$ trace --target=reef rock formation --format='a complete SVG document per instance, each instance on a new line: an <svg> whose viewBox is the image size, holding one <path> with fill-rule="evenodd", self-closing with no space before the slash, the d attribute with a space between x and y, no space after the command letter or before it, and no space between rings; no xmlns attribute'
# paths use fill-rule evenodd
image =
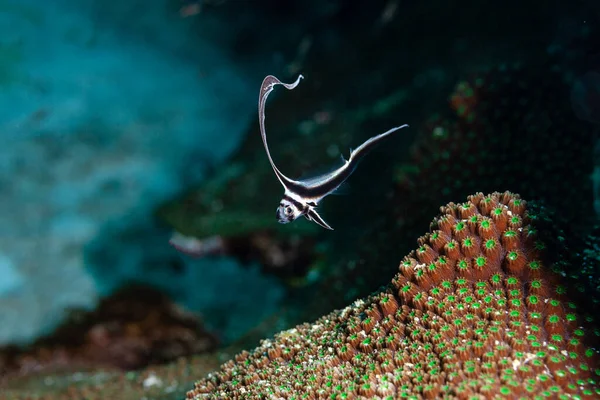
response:
<svg viewBox="0 0 600 400"><path fill-rule="evenodd" d="M413 125L418 134L410 147L410 158L397 164L394 178L397 184L366 227L370 232L358 236L360 241L352 244L359 254L343 253L347 262L338 262L327 282L323 284L328 294L333 283L344 282L338 286L347 292L350 286L361 298L382 285L379 274L368 273L375 267L385 276L393 274L394 260L410 251L413 239L422 233L440 204L461 199L477 191L488 193L509 189L555 212L554 220L564 222L583 239L594 223L594 193L590 176L594 170L594 142L598 140L599 128L575 117L569 98L572 70L558 66L549 58L533 63L509 63L487 69L477 70L463 80L458 81L449 96L447 108L440 107L439 114L430 116L422 125ZM351 262L361 259L369 260L368 264ZM348 302L335 305L341 309ZM384 210L392 210L393 218ZM343 297L336 293L331 297Z"/></svg>
<svg viewBox="0 0 600 400"><path fill-rule="evenodd" d="M216 348L218 341L217 337L205 329L198 317L173 303L165 294L153 288L139 285L130 285L101 300L97 309L90 312L82 310L72 311L70 319L64 323L51 335L39 339L27 347L0 348L0 383L13 377L35 374L61 369L77 369L88 370L96 368L117 369L125 371L173 361L180 357L209 352Z"/></svg>
<svg viewBox="0 0 600 400"><path fill-rule="evenodd" d="M222 365L220 370L199 381L187 395L188 399L244 398L249 399L275 398L282 399L318 398L344 399L355 398L393 399L409 396L428 398L450 397L454 398L531 397L535 395L557 398L570 397L596 397L600 395L598 352L599 333L591 307L595 304L589 296L585 314L577 300L582 287L572 286L567 271L574 267L558 256L560 245L545 241L536 226L542 215L517 195L506 192L485 196L479 192L460 205L451 203L441 208L442 214L433 221L431 232L418 239L419 247L401 261L398 272L384 290L317 320L280 333L250 352L244 351Z"/></svg>
<svg viewBox="0 0 600 400"><path fill-rule="evenodd" d="M280 333L248 353L237 346L158 367L154 366L135 372L99 371L71 373L65 372L11 379L2 386L0 396L2 400L31 399L182 399L194 380L203 377L187 395L188 399L336 398L392 399L410 396L426 398L506 398L543 396L553 398L595 398L600 394L598 351L600 332L597 327L598 301L599 239L595 234L575 247L570 234L563 232L541 208L523 200L517 195L506 192L489 195L475 194L462 204L451 203L441 209L442 214L433 221L430 232L418 240L419 246L401 261L399 269L387 287L369 297L317 320Z"/></svg>

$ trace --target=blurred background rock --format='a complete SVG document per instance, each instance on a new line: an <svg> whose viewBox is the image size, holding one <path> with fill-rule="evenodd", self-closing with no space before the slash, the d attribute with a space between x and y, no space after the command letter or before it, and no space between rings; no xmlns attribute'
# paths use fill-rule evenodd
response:
<svg viewBox="0 0 600 400"><path fill-rule="evenodd" d="M176 3L165 1L108 3L91 1L1 1L0 16L2 20L0 122L2 134L0 182L2 196L0 250L1 254L0 343L26 343L57 325L68 308L95 306L99 295L108 293L128 279L136 279L189 293L195 279L183 275L176 263L186 263L168 248L166 235L148 219L154 207L186 186L201 180L207 166L221 162L235 149L253 116L255 93L253 82L261 77L251 66L238 64L207 35L203 40L193 20L180 17ZM206 266L197 265L189 271L207 270L213 292L200 291L191 302L200 305L207 297L213 307L225 307L214 302L218 281L253 281L262 286L262 277L237 269L231 262L215 260ZM268 308L278 297L276 289L247 298ZM86 245L100 251L86 257Z"/></svg>

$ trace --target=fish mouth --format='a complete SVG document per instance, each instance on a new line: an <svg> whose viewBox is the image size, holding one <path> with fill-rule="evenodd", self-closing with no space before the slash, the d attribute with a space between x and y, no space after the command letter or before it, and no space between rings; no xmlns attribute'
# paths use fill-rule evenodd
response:
<svg viewBox="0 0 600 400"><path fill-rule="evenodd" d="M291 222L291 220L286 216L281 214L281 211L280 213L279 210L276 213L276 218L279 223L285 224Z"/></svg>

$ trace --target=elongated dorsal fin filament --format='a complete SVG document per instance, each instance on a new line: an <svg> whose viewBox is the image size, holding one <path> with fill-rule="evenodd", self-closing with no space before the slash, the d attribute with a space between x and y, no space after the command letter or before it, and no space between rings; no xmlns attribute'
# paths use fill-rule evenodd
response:
<svg viewBox="0 0 600 400"><path fill-rule="evenodd" d="M258 111L259 117L259 122L262 140L266 152L270 163L278 179L285 188L287 188L295 182L284 175L276 166L271 156L266 139L265 120L265 107L268 96L274 89L275 85L281 85L287 89L290 90L294 89L299 83L303 76L299 75L295 82L290 84L282 83L279 79L272 75L267 75L263 81L260 90Z"/></svg>

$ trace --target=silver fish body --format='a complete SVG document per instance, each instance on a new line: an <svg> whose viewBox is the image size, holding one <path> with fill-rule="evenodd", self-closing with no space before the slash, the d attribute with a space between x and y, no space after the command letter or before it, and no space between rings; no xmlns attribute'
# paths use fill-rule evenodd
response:
<svg viewBox="0 0 600 400"><path fill-rule="evenodd" d="M271 156L266 139L265 120L265 106L268 95L272 92L275 86L281 85L290 90L294 89L299 83L303 76L299 75L296 81L290 84L283 83L270 74L263 81L260 91L258 112L261 135L264 147L271 165L278 179L284 188L284 194L276 211L276 217L279 223L289 223L302 216L327 229L333 230L321 217L316 210L318 204L323 198L337 190L352 173L361 159L383 139L392 133L409 125L404 125L393 128L367 140L357 148L351 151L350 156L340 167L328 173L304 180L293 180L284 175L276 166Z"/></svg>

